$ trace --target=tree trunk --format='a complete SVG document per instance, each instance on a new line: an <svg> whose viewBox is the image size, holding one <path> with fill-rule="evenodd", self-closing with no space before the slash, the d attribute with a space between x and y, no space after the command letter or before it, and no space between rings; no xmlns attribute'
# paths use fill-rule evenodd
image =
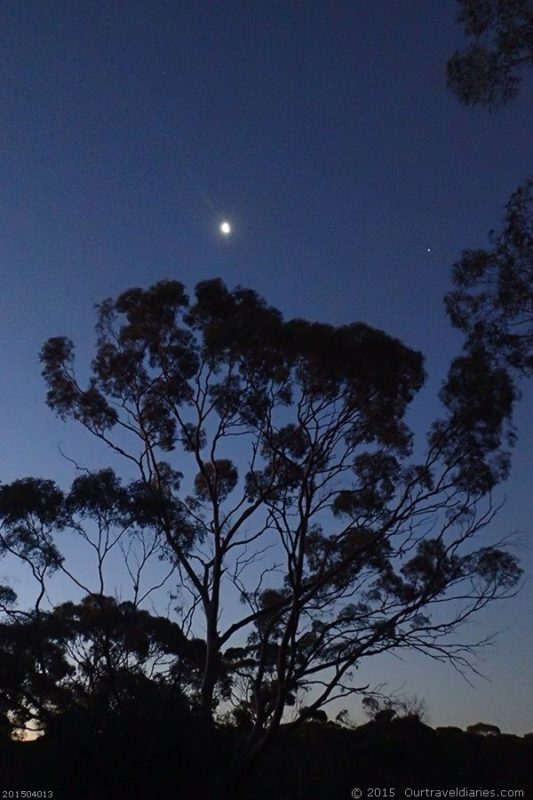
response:
<svg viewBox="0 0 533 800"><path fill-rule="evenodd" d="M201 692L200 714L207 721L213 721L214 703L214 692L218 676L220 656L219 651L220 647L217 626L216 611L211 604L205 609L207 627L206 642L206 653Z"/></svg>

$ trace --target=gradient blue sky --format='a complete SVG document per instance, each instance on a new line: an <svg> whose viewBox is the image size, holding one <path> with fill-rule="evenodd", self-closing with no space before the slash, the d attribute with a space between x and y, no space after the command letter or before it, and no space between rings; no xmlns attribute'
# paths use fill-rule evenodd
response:
<svg viewBox="0 0 533 800"><path fill-rule="evenodd" d="M30 474L51 477L67 485L74 470L58 453L57 445L91 466L106 465L107 455L75 429L59 423L45 405L37 353L47 336L66 333L78 343L81 361L92 353L93 304L126 288L173 276L191 287L199 280L217 276L255 288L286 314L339 323L362 320L388 331L426 354L429 379L413 423L422 430L435 413L434 396L450 358L460 347L460 336L449 327L441 301L450 284L450 268L464 247L483 246L489 229L498 227L508 195L531 173L531 122L533 82L526 81L519 100L496 114L464 108L445 88L445 59L463 42L453 0L372 0L166 1L8 0L2 4L0 83L1 144L0 159L0 276L2 447L0 453L0 480L7 481ZM432 723L465 725L482 720L519 734L532 729L533 586L527 581L519 597L489 610L473 624L474 637L500 630L498 642L484 653L478 666L488 678L469 686L450 668L417 657L385 658L361 669L362 678L426 697ZM497 532L519 531L518 548L529 576L533 567L530 542L533 430L528 412L533 394L526 386L517 420L519 438L512 477L501 493L508 501L495 526ZM227 214L236 229L229 241L220 238L216 225Z"/></svg>

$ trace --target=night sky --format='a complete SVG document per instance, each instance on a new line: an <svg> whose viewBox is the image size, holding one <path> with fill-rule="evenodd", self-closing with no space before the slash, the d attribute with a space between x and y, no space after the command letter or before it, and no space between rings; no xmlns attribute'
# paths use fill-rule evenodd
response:
<svg viewBox="0 0 533 800"><path fill-rule="evenodd" d="M2 3L0 79L1 138L0 303L2 330L0 365L2 425L0 479L5 482L28 475L54 478L66 487L75 473L58 449L94 468L109 463L106 452L73 426L61 424L46 407L37 354L46 337L65 334L76 340L81 363L91 358L95 303L134 285L146 286L163 278L178 278L191 289L198 280L220 276L232 289L237 283L256 289L285 314L341 324L359 319L383 329L425 353L428 383L409 421L421 433L438 411L434 398L451 357L461 349L461 339L445 317L442 298L450 286L450 267L464 248L486 246L488 230L499 227L509 194L531 173L532 80L526 81L517 101L496 113L463 107L445 87L445 61L464 42L453 0L357 0L129 1L15 0ZM452 668L417 657L385 657L361 667L361 681L388 682L388 689L426 697L431 724L464 726L481 720L519 734L532 729L533 586L527 580L518 598L490 608L468 628L473 638L499 631L497 643L480 653L475 666L485 674L469 686ZM516 421L519 440L511 479L497 494L507 502L493 527L496 534L517 531L516 548L530 577L533 567L531 543L533 426L527 412L533 398L532 388L525 385ZM226 216L235 228L231 237L222 238L217 227ZM16 590L24 594L24 578L16 578Z"/></svg>

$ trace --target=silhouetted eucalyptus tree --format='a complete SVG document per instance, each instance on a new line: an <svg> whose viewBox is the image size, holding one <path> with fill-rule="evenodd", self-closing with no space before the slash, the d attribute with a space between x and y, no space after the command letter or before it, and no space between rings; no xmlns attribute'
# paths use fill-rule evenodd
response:
<svg viewBox="0 0 533 800"><path fill-rule="evenodd" d="M142 583L143 572L152 557L162 555L158 541L146 527L140 530L151 510L138 482L124 487L109 469L77 478L66 495L51 481L27 478L0 487L0 554L23 564L36 581L37 592L32 610L19 609L15 592L8 586L0 586L0 607L4 614L0 626L0 667L1 709L8 714L13 730L28 728L46 730L69 712L89 720L97 706L117 715L121 708L133 706L124 696L154 681L174 692L191 691L202 675L204 642L188 637L181 627L165 618L153 616L138 606L174 572L171 568L153 585ZM93 553L96 580L92 586L77 577L77 563L68 564L59 549L60 540L77 535ZM108 558L117 548L132 584L131 600L120 602L104 594ZM79 605L68 601L51 610L43 608L51 576L60 573L88 595ZM93 724L102 729L102 718Z"/></svg>
<svg viewBox="0 0 533 800"><path fill-rule="evenodd" d="M529 0L459 0L461 11L458 18L473 43L464 51L455 53L447 64L448 84L465 104L479 104L493 108L506 103L518 94L521 77L520 73L521 67L533 64L533 3Z"/></svg>
<svg viewBox="0 0 533 800"><path fill-rule="evenodd" d="M487 542L475 550L472 539L492 518L490 489L508 473L509 420L515 395L507 375L479 349L454 361L440 396L446 413L429 431L425 458L410 460L412 435L404 421L405 410L424 380L422 357L386 334L361 323L339 327L299 320L286 321L254 292L240 288L230 293L219 280L199 283L193 305L177 281L164 281L147 290L133 289L99 306L97 349L88 386L80 386L74 373L74 344L65 338L50 338L42 352L49 404L63 419L74 418L138 470L134 516L139 527L156 532L191 599L189 613L197 632L202 612L205 641L199 703L205 717L214 715L220 684L250 721L245 758L253 758L272 739L288 706L294 706L294 725L333 699L354 692L353 672L362 658L406 646L466 666L469 648L450 641L449 634L473 613L514 587L520 571L512 556ZM298 694L312 689L311 702L298 714ZM239 613L237 599L248 607Z"/></svg>
<svg viewBox="0 0 533 800"><path fill-rule="evenodd" d="M128 602L119 603L110 597L91 595L78 604L67 602L47 612L32 611L0 622L0 711L9 719L12 731L30 730L51 733L71 728L69 735L81 733L82 729L105 735L128 729L147 736L166 707L185 709L187 704L181 677L187 671L187 689L194 681L194 672L200 668L194 641L188 641L179 626L165 618L156 617Z"/></svg>
<svg viewBox="0 0 533 800"><path fill-rule="evenodd" d="M531 375L533 371L533 180L529 180L513 194L507 206L503 230L497 235L490 233L491 249L465 250L461 259L453 266L453 280L456 288L446 298L447 309L453 323L467 334L467 347L484 347L497 359L526 375Z"/></svg>
<svg viewBox="0 0 533 800"><path fill-rule="evenodd" d="M503 229L499 235L490 232L491 249L466 250L453 269L453 279L456 289L446 297L447 310L453 323L467 334L466 348L483 347L501 363L525 375L530 375L533 367L533 179L529 178L508 201ZM517 94L520 81L520 66L533 64L533 3L529 0L459 0L462 10L459 16L467 34L478 41L465 53L456 53L448 63L448 83L465 103L494 107L505 103Z"/></svg>

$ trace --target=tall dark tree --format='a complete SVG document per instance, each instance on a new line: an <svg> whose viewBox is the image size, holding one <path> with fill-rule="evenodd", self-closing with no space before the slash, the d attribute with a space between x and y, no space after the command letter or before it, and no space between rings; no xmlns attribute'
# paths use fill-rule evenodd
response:
<svg viewBox="0 0 533 800"><path fill-rule="evenodd" d="M205 719L214 716L219 698L231 700L247 723L243 760L251 760L266 747L289 712L295 725L332 700L358 691L353 673L363 658L399 648L412 648L466 668L469 650L449 637L458 626L494 598L507 595L521 574L514 558L487 540L476 548L473 540L494 516L489 492L507 474L513 389L505 370L494 365L481 349L455 360L442 390L443 418L431 426L424 458L411 459L412 437L403 416L424 380L422 356L382 332L359 323L339 327L300 320L285 321L253 291L239 288L231 293L219 280L199 283L193 304L178 281L163 281L146 290L132 289L99 306L97 348L88 385L80 385L74 371L74 344L65 338L49 339L42 352L49 404L63 419L74 419L136 469L139 479L128 488L128 511L141 531L158 537L165 558L177 569L173 576L190 600L186 615L192 630L204 635L198 705Z"/></svg>
<svg viewBox="0 0 533 800"><path fill-rule="evenodd" d="M526 375L533 374L533 179L527 182L513 194L507 206L504 224L501 233L490 233L490 249L466 250L453 268L453 280L456 288L446 298L447 309L453 323L467 334L467 345L474 348L483 347L492 353L495 358Z"/></svg>
<svg viewBox="0 0 533 800"><path fill-rule="evenodd" d="M499 362L522 374L530 375L533 367L533 179L529 178L509 199L502 231L498 234L490 232L490 248L463 251L462 257L453 267L454 290L446 298L447 310L454 325L467 334L466 348L484 348ZM448 63L448 84L466 104L478 104L493 107L506 103L518 93L522 67L533 64L533 3L529 0L459 0L461 8L459 19L475 42L466 52L454 54Z"/></svg>
<svg viewBox="0 0 533 800"><path fill-rule="evenodd" d="M482 105L494 108L506 103L518 94L523 68L533 65L533 3L529 0L458 0L461 9L458 19L472 43L462 52L456 51L449 61L447 67L448 85L466 105Z"/></svg>

